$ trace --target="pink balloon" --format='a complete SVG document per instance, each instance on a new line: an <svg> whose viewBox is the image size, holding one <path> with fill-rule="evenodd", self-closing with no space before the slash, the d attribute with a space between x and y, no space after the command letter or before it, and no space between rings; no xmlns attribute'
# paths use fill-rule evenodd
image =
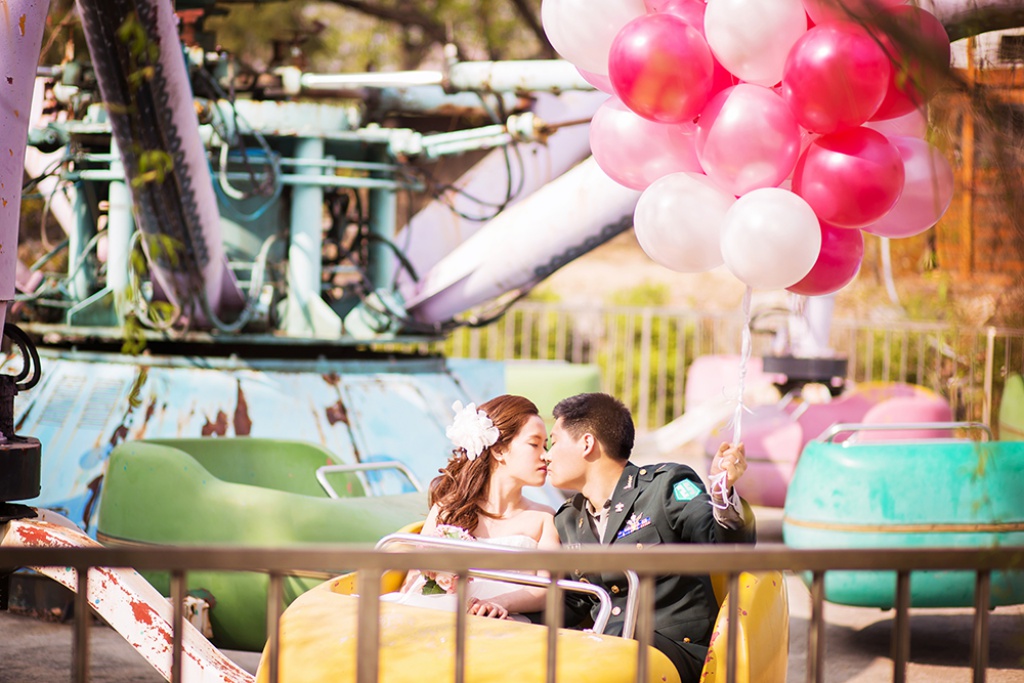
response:
<svg viewBox="0 0 1024 683"><path fill-rule="evenodd" d="M811 143L798 161L793 176L793 192L803 197L814 210L819 219L840 227L859 228L875 222L892 209L899 197L904 183L904 168L899 150L882 134L868 128L860 127L821 136Z"/></svg>
<svg viewBox="0 0 1024 683"><path fill-rule="evenodd" d="M893 118L921 108L942 83L944 75L949 70L951 51L949 38L941 22L928 11L912 6L893 7L880 15L876 22L878 28L887 33L878 37L892 59L891 75L885 98L872 118L878 120Z"/></svg>
<svg viewBox="0 0 1024 683"><path fill-rule="evenodd" d="M913 109L909 113L893 118L876 121L869 121L863 125L877 131L889 137L898 136L904 136L924 138L927 132L928 124L924 111L920 109Z"/></svg>
<svg viewBox="0 0 1024 683"><path fill-rule="evenodd" d="M785 64L782 83L782 94L801 126L813 132L828 133L861 125L873 115L884 99L890 74L889 60L875 38L859 26L843 22L831 22L816 27L806 32L791 49Z"/></svg>
<svg viewBox="0 0 1024 683"><path fill-rule="evenodd" d="M649 11L669 13L679 17L698 30L705 39L704 26L704 18L707 5L703 0L647 0L646 4ZM709 93L709 99L720 91L737 84L739 80L724 67L712 54L714 66L712 84Z"/></svg>
<svg viewBox="0 0 1024 683"><path fill-rule="evenodd" d="M635 190L643 190L656 180L670 173L683 172L700 172L701 168L694 149L695 127L691 123L673 124L662 124L639 117L614 96L601 105L592 119L590 130L591 149L597 163L607 175L620 184Z"/></svg>
<svg viewBox="0 0 1024 683"><path fill-rule="evenodd" d="M907 0L803 0L804 9L811 21L815 24L819 24L829 21L847 21L853 19L866 19L881 8L904 5Z"/></svg>
<svg viewBox="0 0 1024 683"><path fill-rule="evenodd" d="M678 17L667 12L641 16L625 25L613 41L609 56L609 76L617 95L632 110L643 117L663 123L676 123L692 120L706 104L713 79L713 61L710 50L700 32Z"/></svg>
<svg viewBox="0 0 1024 683"><path fill-rule="evenodd" d="M954 175L951 166L940 150L923 140L912 137L893 137L889 140L899 151L904 163L905 173L904 187L899 199L893 208L876 222L863 229L868 232L884 237L899 238L916 235L935 225L948 208L954 193Z"/></svg>
<svg viewBox="0 0 1024 683"><path fill-rule="evenodd" d="M575 67L585 81L599 90L610 94L614 94L614 89L608 76L587 71L578 67Z"/></svg>
<svg viewBox="0 0 1024 683"><path fill-rule="evenodd" d="M825 223L820 223L822 241L818 258L807 275L797 283L787 288L788 291L805 296L822 296L838 291L851 282L856 275L862 262L864 253L864 239L861 231L832 226Z"/></svg>
<svg viewBox="0 0 1024 683"><path fill-rule="evenodd" d="M755 189L778 186L793 170L800 151L801 133L794 117L780 96L768 88L752 84L743 83L720 92L707 104L698 121L696 136L696 151L702 167L709 177L723 188L738 196Z"/></svg>

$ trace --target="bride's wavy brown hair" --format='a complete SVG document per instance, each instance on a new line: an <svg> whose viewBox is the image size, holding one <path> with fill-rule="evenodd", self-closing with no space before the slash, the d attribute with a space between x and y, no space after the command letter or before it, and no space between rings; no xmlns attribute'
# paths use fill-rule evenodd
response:
<svg viewBox="0 0 1024 683"><path fill-rule="evenodd" d="M507 449L511 441L531 417L540 413L534 403L525 397L505 394L494 398L477 407L488 416L499 431L498 439L492 446L483 450L477 458L469 460L464 449L455 449L446 466L439 470L440 475L432 480L429 489L428 501L431 506L437 504L439 508L438 524L448 524L460 527L471 533L476 529L479 515L496 516L481 509L481 502L487 495L491 472L494 461L491 455L494 449Z"/></svg>

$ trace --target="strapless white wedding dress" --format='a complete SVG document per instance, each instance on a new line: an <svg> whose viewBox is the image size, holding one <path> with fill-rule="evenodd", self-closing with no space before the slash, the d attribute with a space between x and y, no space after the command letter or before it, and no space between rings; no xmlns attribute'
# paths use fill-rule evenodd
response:
<svg viewBox="0 0 1024 683"><path fill-rule="evenodd" d="M422 590L426 580L421 573L406 593L389 593L381 596L381 601L453 612L457 606L456 594L435 594L423 595ZM521 589L520 585L504 582L475 578L469 582L468 591L469 597L484 601L489 601L502 594ZM523 534L515 534L506 536L476 539L482 544L516 548L530 550L538 547L538 542L531 537ZM509 618L528 621L525 617L510 614Z"/></svg>

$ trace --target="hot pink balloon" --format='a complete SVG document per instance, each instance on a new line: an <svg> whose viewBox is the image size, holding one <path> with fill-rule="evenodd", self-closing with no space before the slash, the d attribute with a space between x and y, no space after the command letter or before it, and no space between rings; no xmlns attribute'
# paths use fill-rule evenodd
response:
<svg viewBox="0 0 1024 683"><path fill-rule="evenodd" d="M864 250L864 240L862 231L836 227L820 222L821 236L821 248L817 259L810 271L802 280L787 288L788 291L805 296L822 296L838 291L851 282L855 277L863 260Z"/></svg>
<svg viewBox="0 0 1024 683"><path fill-rule="evenodd" d="M793 191L805 199L821 220L840 227L859 228L875 222L892 209L899 197L904 183L904 166L899 150L882 134L868 128L860 127L819 137L810 144L797 163L793 178Z"/></svg>
<svg viewBox="0 0 1024 683"><path fill-rule="evenodd" d="M819 24L829 21L847 21L853 19L866 19L882 8L904 5L907 0L803 0L804 9L811 21L815 24Z"/></svg>
<svg viewBox="0 0 1024 683"><path fill-rule="evenodd" d="M714 97L702 113L697 125L696 149L702 168L720 186L738 196L757 188L775 187L793 171L800 151L801 133L797 122L781 97L771 90L762 86L744 83L723 91Z"/></svg>
<svg viewBox="0 0 1024 683"><path fill-rule="evenodd" d="M954 194L954 176L951 166L941 151L923 140L912 137L893 137L889 140L899 151L904 163L905 173L904 187L899 199L893 208L876 222L863 229L868 232L885 237L896 238L909 237L923 232L937 223L948 207Z"/></svg>
<svg viewBox="0 0 1024 683"><path fill-rule="evenodd" d="M647 0L646 4L649 11L669 13L679 17L698 30L705 39L704 26L704 18L707 5L703 0ZM709 93L709 99L720 91L737 84L739 80L724 67L712 54L714 66L712 84Z"/></svg>
<svg viewBox="0 0 1024 683"><path fill-rule="evenodd" d="M639 117L614 96L601 105L592 119L590 130L591 149L597 163L607 175L620 184L635 190L643 190L656 180L667 174L679 172L700 172L701 168L694 149L694 124L662 124Z"/></svg>
<svg viewBox="0 0 1024 683"><path fill-rule="evenodd" d="M888 34L879 37L892 59L891 75L885 98L872 118L878 120L893 118L921 108L942 83L944 75L949 70L951 51L948 35L940 21L928 11L910 5L891 8L880 15L875 24Z"/></svg>
<svg viewBox="0 0 1024 683"><path fill-rule="evenodd" d="M663 123L676 123L692 120L706 104L713 79L713 60L706 42L699 31L675 15L663 12L640 17L626 24L613 41L609 56L609 76L618 97L632 110L643 117Z"/></svg>
<svg viewBox="0 0 1024 683"><path fill-rule="evenodd" d="M614 89L607 75L589 72L576 66L576 68L585 81L599 90L610 94L614 94Z"/></svg>
<svg viewBox="0 0 1024 683"><path fill-rule="evenodd" d="M890 74L889 59L874 37L860 27L850 23L833 22L817 26L804 34L793 46L785 63L781 92L800 125L813 132L828 133L861 125L873 115L885 97Z"/></svg>

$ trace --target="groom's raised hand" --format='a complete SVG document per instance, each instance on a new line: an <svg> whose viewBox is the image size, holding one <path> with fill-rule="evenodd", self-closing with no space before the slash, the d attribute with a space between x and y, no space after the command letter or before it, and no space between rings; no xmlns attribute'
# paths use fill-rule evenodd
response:
<svg viewBox="0 0 1024 683"><path fill-rule="evenodd" d="M709 474L713 477L722 472L726 472L726 490L730 490L746 471L747 465L743 442L736 444L724 443L720 445L717 452L712 461Z"/></svg>

